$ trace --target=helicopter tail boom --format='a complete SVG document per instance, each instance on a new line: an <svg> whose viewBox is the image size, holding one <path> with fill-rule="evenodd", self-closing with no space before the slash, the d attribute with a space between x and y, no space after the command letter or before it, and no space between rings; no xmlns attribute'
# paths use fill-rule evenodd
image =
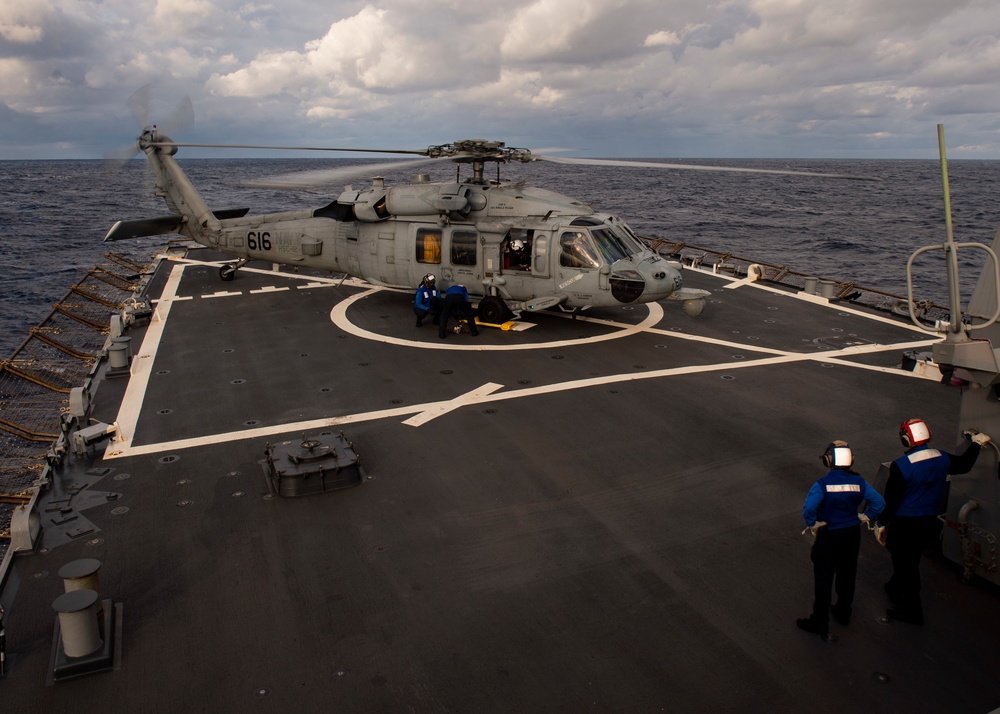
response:
<svg viewBox="0 0 1000 714"><path fill-rule="evenodd" d="M146 153L149 163L155 174L157 186L169 209L184 218L176 228L178 233L208 246L210 234L217 234L221 229L220 221L209 208L172 156L177 152L175 147L164 148L158 145L172 140L162 135L154 128L145 130L139 141L139 147Z"/></svg>

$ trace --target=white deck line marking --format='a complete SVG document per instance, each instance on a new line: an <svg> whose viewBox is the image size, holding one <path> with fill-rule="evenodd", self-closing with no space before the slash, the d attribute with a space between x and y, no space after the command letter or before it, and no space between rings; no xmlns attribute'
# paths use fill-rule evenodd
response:
<svg viewBox="0 0 1000 714"><path fill-rule="evenodd" d="M814 360L821 363L829 363L859 369L863 369L888 374L900 375L932 381L939 382L941 379L930 376L925 376L915 372L904 371L897 367L886 367L878 365L870 365L862 363L848 361L848 360L835 357L833 358L825 357L823 353L814 355ZM914 349L920 347L926 347L935 344L938 340L926 340L928 341L912 342L907 345L893 344L892 348L905 349L909 348Z"/></svg>
<svg viewBox="0 0 1000 714"><path fill-rule="evenodd" d="M151 320L140 348L133 358L131 366L131 377L122 400L116 421L120 442L112 442L107 449L108 453L122 447L127 451L134 437L150 374L176 292L179 286L184 270L184 265L177 265L172 268L161 295L161 300L154 313L158 320Z"/></svg>
<svg viewBox="0 0 1000 714"><path fill-rule="evenodd" d="M160 298L152 300L152 304L157 305L161 302L176 302L189 301L194 300L194 296L176 296L169 298Z"/></svg>
<svg viewBox="0 0 1000 714"><path fill-rule="evenodd" d="M391 337L368 331L356 325L347 318L347 311L352 304L384 289L375 287L350 297L336 304L330 313L331 321L338 327L348 333L361 338L383 343L424 349L462 351L508 351L533 350L591 344L626 337L653 327L663 318L663 308L657 303L648 303L648 316L639 324L633 325L592 318L586 319L620 329L609 334L579 339L555 341L535 344L500 345L483 345L474 343L475 338L469 337L465 338L471 343L459 344L446 344L425 342Z"/></svg>
<svg viewBox="0 0 1000 714"><path fill-rule="evenodd" d="M291 289L286 286L281 287L275 286L266 286L262 288L254 290L249 290L250 294L261 294L279 292L288 291Z"/></svg>
<svg viewBox="0 0 1000 714"><path fill-rule="evenodd" d="M655 328L646 331L652 333L674 338L681 339L737 349L778 355L797 354L793 352L760 346L753 346L735 342L713 338L705 337L679 332Z"/></svg>
<svg viewBox="0 0 1000 714"><path fill-rule="evenodd" d="M477 390L460 397L466 406L551 394L596 386L676 376L738 370L756 367L813 361L818 362L833 361L840 357L923 346L928 342L913 342L882 345L875 344L852 347L820 354L788 354L746 361L696 365L637 373L630 373L575 380L497 393L481 393ZM389 409L303 421L132 447L130 439L125 445L112 444L105 454L105 459L161 453L202 446L290 433L302 433L341 425L395 418L406 415L420 415L455 404L456 399L452 399ZM903 378L919 378L912 373L899 370L886 370ZM844 366L883 370L866 365L842 361Z"/></svg>
<svg viewBox="0 0 1000 714"><path fill-rule="evenodd" d="M319 276L253 268L244 266L237 271L272 276L278 275L283 278L302 281L311 281L332 286L338 286L342 284L352 287L371 287L371 283L353 278L326 278ZM191 266L206 266L219 267L230 264L233 260L213 261L204 261L187 258L171 258L172 261Z"/></svg>
<svg viewBox="0 0 1000 714"><path fill-rule="evenodd" d="M424 424L438 417L448 413L460 407L465 406L502 388L503 385L495 383L486 383L480 387L446 402L438 402L432 407L402 422L403 424L416 427Z"/></svg>
<svg viewBox="0 0 1000 714"><path fill-rule="evenodd" d="M243 294L240 290L236 292L216 292L216 293L201 295L202 299L206 299L223 297L227 297L240 296Z"/></svg>
<svg viewBox="0 0 1000 714"><path fill-rule="evenodd" d="M758 281L749 282L744 279L731 278L699 269L692 269L700 274L709 275L731 284L723 286L723 289L747 286L779 295L804 301L827 308L881 322L905 329L909 329L929 335L938 335L930 329L919 327L911 322L905 323L875 314L868 313L839 303L832 303L827 299L820 296L811 295L803 291L791 292L762 284Z"/></svg>

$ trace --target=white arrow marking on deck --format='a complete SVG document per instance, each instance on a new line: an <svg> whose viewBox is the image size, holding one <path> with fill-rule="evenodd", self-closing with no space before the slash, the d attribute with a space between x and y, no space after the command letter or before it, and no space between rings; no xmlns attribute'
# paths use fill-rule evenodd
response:
<svg viewBox="0 0 1000 714"><path fill-rule="evenodd" d="M438 417L448 413L460 407L479 402L482 397L486 397L504 386L496 383L488 383L454 399L433 404L426 410L401 423L411 426L420 426Z"/></svg>

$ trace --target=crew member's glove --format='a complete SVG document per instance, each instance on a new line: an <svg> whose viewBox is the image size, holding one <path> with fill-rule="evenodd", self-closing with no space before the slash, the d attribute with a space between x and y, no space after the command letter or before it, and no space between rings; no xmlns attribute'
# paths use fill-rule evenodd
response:
<svg viewBox="0 0 1000 714"><path fill-rule="evenodd" d="M817 521L811 526L807 526L802 532L803 536L807 532L811 533L814 540L816 538L818 533L821 528L827 525L827 522L821 521Z"/></svg>
<svg viewBox="0 0 1000 714"><path fill-rule="evenodd" d="M886 526L876 524L874 531L875 537L877 541L880 545L885 546L886 544Z"/></svg>
<svg viewBox="0 0 1000 714"><path fill-rule="evenodd" d="M970 428L963 431L964 436L980 446L984 446L991 442L991 438L987 435L974 428Z"/></svg>

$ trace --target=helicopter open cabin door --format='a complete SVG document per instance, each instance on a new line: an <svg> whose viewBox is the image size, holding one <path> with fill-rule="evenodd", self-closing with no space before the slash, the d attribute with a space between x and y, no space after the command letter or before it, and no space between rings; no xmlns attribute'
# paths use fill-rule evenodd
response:
<svg viewBox="0 0 1000 714"><path fill-rule="evenodd" d="M545 278L550 274L548 245L550 237L544 232L526 228L511 228L506 234L501 242L500 251L501 271L506 289L511 295L533 296L540 293L539 278Z"/></svg>

